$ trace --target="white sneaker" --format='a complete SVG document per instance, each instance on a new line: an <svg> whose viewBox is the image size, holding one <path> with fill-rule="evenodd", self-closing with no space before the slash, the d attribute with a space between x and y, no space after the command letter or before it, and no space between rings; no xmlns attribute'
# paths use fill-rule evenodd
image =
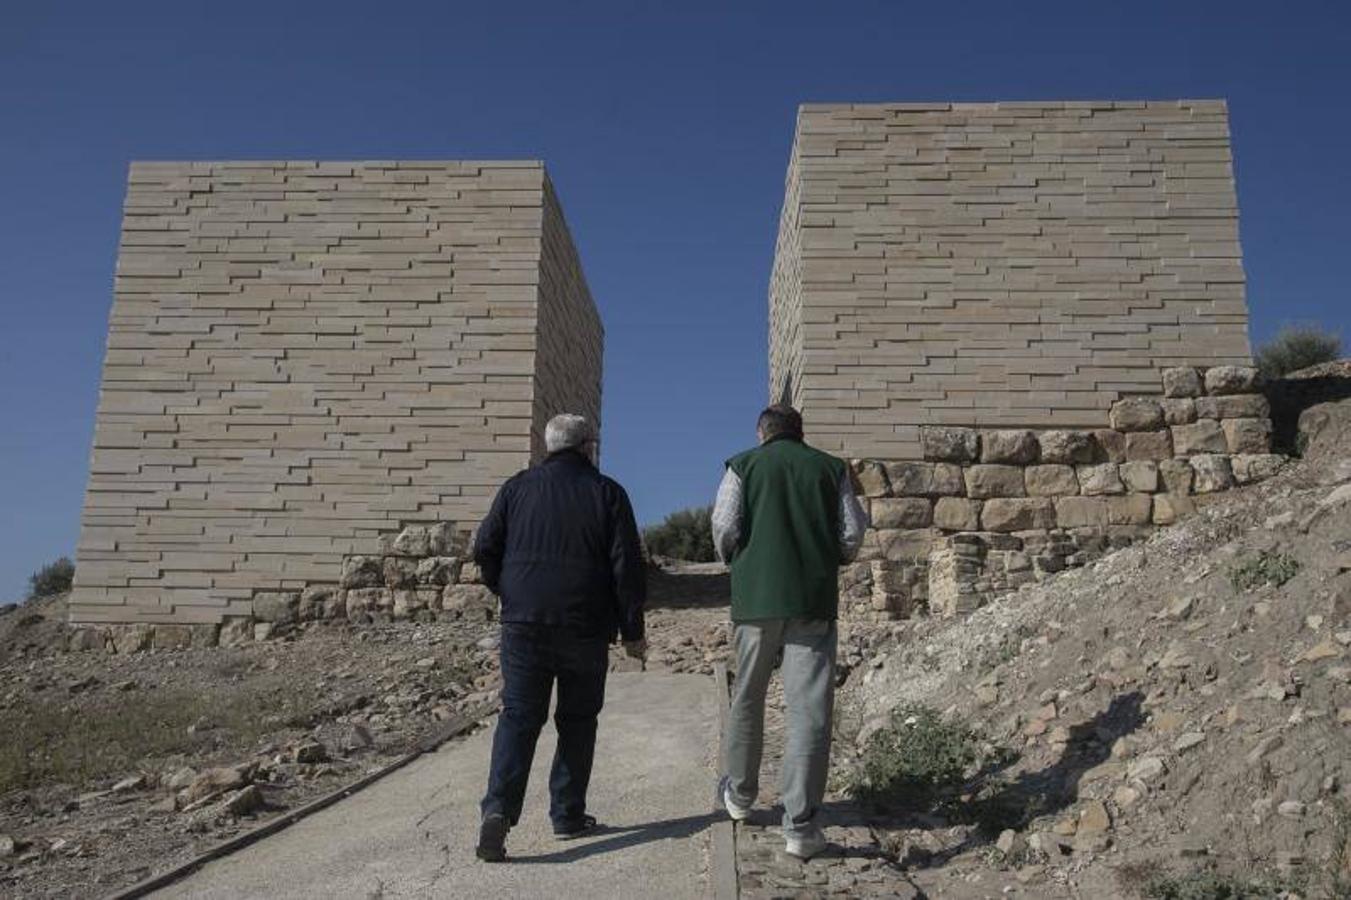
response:
<svg viewBox="0 0 1351 900"><path fill-rule="evenodd" d="M828 843L822 830L816 827L810 834L786 836L786 842L785 853L803 860L808 860L824 851L827 847Z"/></svg>
<svg viewBox="0 0 1351 900"><path fill-rule="evenodd" d="M730 790L730 781L725 778L722 785L722 797L724 806L729 816L733 821L740 822L748 820L752 814L752 806L739 804L733 797Z"/></svg>

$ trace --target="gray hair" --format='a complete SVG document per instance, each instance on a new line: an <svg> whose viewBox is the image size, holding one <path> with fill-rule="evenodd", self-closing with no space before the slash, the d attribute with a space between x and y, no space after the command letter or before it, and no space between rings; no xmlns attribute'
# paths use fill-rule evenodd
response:
<svg viewBox="0 0 1351 900"><path fill-rule="evenodd" d="M565 413L554 416L547 424L545 431L546 452L553 453L569 449L581 449L586 444L595 440L593 429L586 417L574 414Z"/></svg>

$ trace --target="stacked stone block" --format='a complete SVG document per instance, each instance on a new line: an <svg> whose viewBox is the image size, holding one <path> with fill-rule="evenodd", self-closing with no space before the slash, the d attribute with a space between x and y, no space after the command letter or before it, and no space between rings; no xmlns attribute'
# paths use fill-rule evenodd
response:
<svg viewBox="0 0 1351 900"><path fill-rule="evenodd" d="M1122 396L1155 393L1160 369L1249 364L1245 299L1226 108L1221 101L1131 102L1062 102L806 105L799 111L770 289L770 396L797 404L815 444L840 455L891 460L921 460L924 428L950 426L986 429L1096 429ZM1132 439L1137 455L1155 437Z"/></svg>
<svg viewBox="0 0 1351 900"><path fill-rule="evenodd" d="M1120 398L1107 412L1111 427L1088 430L979 429L935 426L921 430L922 461L854 460L857 490L869 508L873 524L859 562L841 579L848 607L863 615L903 616L918 601L945 615L968 611L995 593L1083 562L1108 547L1124 544L1189 512L1202 496L1262 480L1278 472L1285 458L1270 452L1270 416L1253 368L1224 366L1200 370L1186 366L1163 370L1161 395ZM909 575L924 570L923 579Z"/></svg>
<svg viewBox="0 0 1351 900"><path fill-rule="evenodd" d="M540 456L546 418L564 409L599 417L602 330L554 191L538 162L258 162L135 163L131 168L72 606L75 622L253 627L277 609L325 604L305 591L338 587L346 559L382 557L381 542L447 521L472 529L502 481ZM416 593L401 598L405 607L422 603Z"/></svg>

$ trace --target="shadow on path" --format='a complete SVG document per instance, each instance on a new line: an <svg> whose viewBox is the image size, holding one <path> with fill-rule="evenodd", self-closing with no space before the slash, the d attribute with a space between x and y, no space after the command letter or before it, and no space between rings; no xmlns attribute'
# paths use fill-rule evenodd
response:
<svg viewBox="0 0 1351 900"><path fill-rule="evenodd" d="M563 849L549 853L518 857L510 852L510 839L508 839L508 863L523 864L563 864L655 841L692 837L710 827L718 817L713 812L701 815L684 817L628 826L603 826L597 834L600 838L580 842L560 844Z"/></svg>

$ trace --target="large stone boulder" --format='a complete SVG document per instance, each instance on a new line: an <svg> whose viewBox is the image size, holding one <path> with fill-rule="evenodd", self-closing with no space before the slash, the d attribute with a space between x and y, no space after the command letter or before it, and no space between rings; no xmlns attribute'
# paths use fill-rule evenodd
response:
<svg viewBox="0 0 1351 900"><path fill-rule="evenodd" d="M1133 432L1125 435L1125 457L1127 461L1138 460L1151 460L1155 461L1171 458L1173 454L1172 436L1168 428L1162 430Z"/></svg>
<svg viewBox="0 0 1351 900"><path fill-rule="evenodd" d="M871 500L871 516L873 527L880 529L897 529L926 528L932 524L932 506L930 500L920 497L900 497L896 498L880 498Z"/></svg>
<svg viewBox="0 0 1351 900"><path fill-rule="evenodd" d="M340 579L340 586L345 589L360 588L372 588L382 586L384 578L381 558L357 555L346 557L343 561Z"/></svg>
<svg viewBox="0 0 1351 900"><path fill-rule="evenodd" d="M1270 404L1265 396L1258 394L1236 394L1204 397L1195 400L1196 415L1203 418L1223 419L1236 418L1269 418L1271 413Z"/></svg>
<svg viewBox="0 0 1351 900"><path fill-rule="evenodd" d="M858 460L853 463L854 480L859 493L868 497L885 497L890 493L890 489L886 469L882 463L874 460Z"/></svg>
<svg viewBox="0 0 1351 900"><path fill-rule="evenodd" d="M953 463L901 461L886 464L886 473L892 494L899 497L920 497L961 496L965 490L961 467Z"/></svg>
<svg viewBox="0 0 1351 900"><path fill-rule="evenodd" d="M1152 515L1152 496L1144 493L1130 493L1123 496L1109 497L1107 501L1108 525L1146 525L1150 523Z"/></svg>
<svg viewBox="0 0 1351 900"><path fill-rule="evenodd" d="M1199 372L1195 368L1189 367L1177 367L1163 370L1162 374L1163 392L1166 398L1191 398L1201 396L1203 385Z"/></svg>
<svg viewBox="0 0 1351 900"><path fill-rule="evenodd" d="M1271 448L1271 424L1269 419L1261 418L1247 418L1245 419L1227 419L1221 423L1225 437L1228 451L1233 454L1268 454Z"/></svg>
<svg viewBox="0 0 1351 900"><path fill-rule="evenodd" d="M1174 454L1178 456L1188 456L1207 453L1226 453L1229 447L1219 422L1211 419L1199 419L1194 424L1171 426Z"/></svg>
<svg viewBox="0 0 1351 900"><path fill-rule="evenodd" d="M961 427L935 426L923 426L920 430L921 443L924 459L928 461L961 463L974 462L979 458L979 435L974 429Z"/></svg>
<svg viewBox="0 0 1351 900"><path fill-rule="evenodd" d="M941 497L936 501L933 516L933 525L939 528L952 531L975 531L979 529L982 501L955 497Z"/></svg>
<svg viewBox="0 0 1351 900"><path fill-rule="evenodd" d="M996 532L1007 532L1054 528L1056 524L1055 509L1051 500L1046 498L995 498L986 501L981 511L981 525L983 529Z"/></svg>
<svg viewBox="0 0 1351 900"><path fill-rule="evenodd" d="M264 591L254 594L253 605L253 617L258 622L269 622L273 624L288 624L296 621L296 610L300 605L300 593L293 591Z"/></svg>
<svg viewBox="0 0 1351 900"><path fill-rule="evenodd" d="M1080 485L1081 493L1086 496L1116 494L1124 493L1125 489L1119 475L1119 466L1115 463L1103 463L1099 464L1077 467L1076 472Z"/></svg>
<svg viewBox="0 0 1351 900"><path fill-rule="evenodd" d="M1108 525L1108 509L1106 497L1062 497L1054 501L1057 525L1061 528L1100 528Z"/></svg>
<svg viewBox="0 0 1351 900"><path fill-rule="evenodd" d="M1109 415L1109 419L1112 429L1122 432L1151 431L1165 426L1162 407L1156 399L1143 397L1129 397L1117 401L1112 405Z"/></svg>
<svg viewBox="0 0 1351 900"><path fill-rule="evenodd" d="M1125 434L1119 431L1111 429L1099 429L1092 433L1095 444L1095 453L1091 462L1112 462L1119 463L1126 460L1125 451Z"/></svg>
<svg viewBox="0 0 1351 900"><path fill-rule="evenodd" d="M1190 494L1193 482L1194 472L1189 462L1185 459L1172 459L1158 462L1159 475L1166 492L1183 496Z"/></svg>
<svg viewBox="0 0 1351 900"><path fill-rule="evenodd" d="M1197 401L1189 398L1174 398L1160 401L1164 416L1165 422L1169 425L1189 424L1195 421L1198 415L1197 408Z"/></svg>
<svg viewBox="0 0 1351 900"><path fill-rule="evenodd" d="M981 499L1000 497L1019 497L1025 495L1024 471L1021 467L995 464L980 464L971 466L965 470L966 492L969 497Z"/></svg>
<svg viewBox="0 0 1351 900"><path fill-rule="evenodd" d="M454 583L461 561L456 557L433 556L419 561L416 568L416 580L418 584L423 585L445 586Z"/></svg>
<svg viewBox="0 0 1351 900"><path fill-rule="evenodd" d="M1028 467L1025 471L1026 492L1033 496L1062 496L1079 494L1080 487L1073 466L1065 464L1043 464Z"/></svg>
<svg viewBox="0 0 1351 900"><path fill-rule="evenodd" d="M1208 394L1247 394L1256 393L1260 386L1260 377L1257 369L1250 367L1228 366L1217 366L1207 370L1204 377L1205 389Z"/></svg>
<svg viewBox="0 0 1351 900"><path fill-rule="evenodd" d="M314 585L306 588L301 592L296 615L300 621L315 621L341 617L338 596L341 590L331 585Z"/></svg>
<svg viewBox="0 0 1351 900"><path fill-rule="evenodd" d="M1129 492L1153 493L1158 490L1159 480L1159 470L1157 462L1149 460L1135 460L1121 464L1119 470L1120 477Z"/></svg>
<svg viewBox="0 0 1351 900"><path fill-rule="evenodd" d="M384 585L391 589L412 588L417 582L418 560L411 558L391 556L384 558L382 568Z"/></svg>
<svg viewBox="0 0 1351 900"><path fill-rule="evenodd" d="M1235 483L1228 456L1217 454L1198 454L1189 459L1195 473L1193 487L1196 494L1203 494L1228 489Z"/></svg>
<svg viewBox="0 0 1351 900"><path fill-rule="evenodd" d="M1273 476L1282 468L1286 461L1285 457L1278 454L1233 455L1231 462L1231 468L1236 482L1240 484L1247 484L1257 482Z"/></svg>
<svg viewBox="0 0 1351 900"><path fill-rule="evenodd" d="M1040 451L1039 443L1035 434L1029 430L987 430L982 432L980 437L981 463L1002 463L1022 465L1030 464L1038 459Z"/></svg>
<svg viewBox="0 0 1351 900"><path fill-rule="evenodd" d="M1094 462L1098 448L1092 434L1082 431L1060 430L1042 431L1038 436L1041 463L1077 464Z"/></svg>
<svg viewBox="0 0 1351 900"><path fill-rule="evenodd" d="M393 552L400 555L418 557L430 555L431 551L431 539L427 528L422 526L410 526L403 529L395 538L392 545Z"/></svg>

